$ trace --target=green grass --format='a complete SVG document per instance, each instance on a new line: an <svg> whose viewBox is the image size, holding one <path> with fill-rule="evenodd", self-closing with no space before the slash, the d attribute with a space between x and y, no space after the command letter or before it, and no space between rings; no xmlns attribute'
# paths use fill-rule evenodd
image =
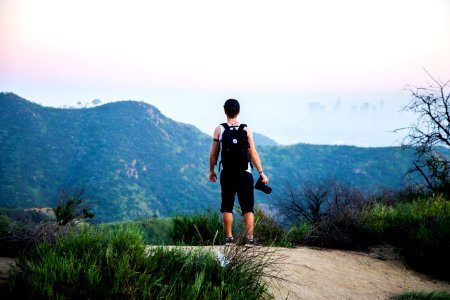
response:
<svg viewBox="0 0 450 300"><path fill-rule="evenodd" d="M194 245L198 246L213 245L220 245L224 243L224 233L221 215L211 209L209 209L202 213L197 212L190 214L180 215L172 218L173 226L172 231L170 235L175 245ZM276 222L274 218L267 214L261 208L256 208L254 217L254 236L265 246L271 246L290 247L296 244L306 233L311 227L305 224L286 230ZM244 243L246 236L242 220L242 216L237 213L234 218L233 230L233 234L237 243Z"/></svg>
<svg viewBox="0 0 450 300"><path fill-rule="evenodd" d="M132 221L128 221L108 223L96 225L100 228L107 230L118 231L121 227L126 226L135 227L141 232L143 241L146 245L173 245L174 243L170 235L173 230L173 223L171 218L151 218L144 220Z"/></svg>
<svg viewBox="0 0 450 300"><path fill-rule="evenodd" d="M363 212L364 219L368 227L379 236L381 240L387 241L400 248L408 263L415 267L419 270L444 279L450 279L450 259L448 255L450 252L450 202L446 200L440 195L418 199L409 203L401 203L391 206L389 206L379 203Z"/></svg>
<svg viewBox="0 0 450 300"><path fill-rule="evenodd" d="M173 226L173 230L170 235L176 245L219 245L224 243L224 233L222 220L220 215L211 209L209 209L202 213L195 212L191 214L180 215L172 218Z"/></svg>
<svg viewBox="0 0 450 300"><path fill-rule="evenodd" d="M390 299L397 300L449 300L450 298L450 293L446 291L436 291L432 292L416 291L409 291L395 296L390 298Z"/></svg>
<svg viewBox="0 0 450 300"><path fill-rule="evenodd" d="M17 265L12 272L10 280L10 292L7 297L21 299L272 299L265 277L270 253L260 252L249 255L243 247L230 247L238 250L224 251L226 263L222 266L215 252L203 250L188 250L176 247L170 249L159 246L146 249L140 232L136 227L124 226L114 230L99 229L92 226L87 226L79 231L58 240L55 245L43 243L19 257Z"/></svg>

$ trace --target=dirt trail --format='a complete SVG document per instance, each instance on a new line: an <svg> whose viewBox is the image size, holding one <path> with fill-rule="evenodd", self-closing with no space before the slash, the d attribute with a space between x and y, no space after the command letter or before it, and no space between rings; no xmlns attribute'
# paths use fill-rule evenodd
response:
<svg viewBox="0 0 450 300"><path fill-rule="evenodd" d="M410 290L422 290L429 291L446 290L450 292L450 283L435 280L406 268L400 257L390 247L381 247L375 248L368 252L358 252L300 247L295 249L275 248L273 256L277 273L285 280L272 282L272 290L277 300L286 299L386 299L395 294ZM10 269L15 259L0 257L0 290L6 284ZM215 252L219 249L214 247Z"/></svg>
<svg viewBox="0 0 450 300"><path fill-rule="evenodd" d="M410 290L418 291L422 290L429 291L445 290L450 291L450 283L435 280L406 268L400 257L389 247L381 247L375 248L368 252L358 252L322 249L315 249L303 247L292 249L282 249L279 253L282 273L280 275L287 281L275 283L273 289L276 299L386 299L395 294Z"/></svg>

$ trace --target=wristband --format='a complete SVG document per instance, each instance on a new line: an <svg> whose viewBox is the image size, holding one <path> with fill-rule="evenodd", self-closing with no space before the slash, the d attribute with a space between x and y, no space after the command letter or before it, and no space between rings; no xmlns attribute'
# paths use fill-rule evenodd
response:
<svg viewBox="0 0 450 300"><path fill-rule="evenodd" d="M261 173L259 174L263 173L263 170L257 172Z"/></svg>

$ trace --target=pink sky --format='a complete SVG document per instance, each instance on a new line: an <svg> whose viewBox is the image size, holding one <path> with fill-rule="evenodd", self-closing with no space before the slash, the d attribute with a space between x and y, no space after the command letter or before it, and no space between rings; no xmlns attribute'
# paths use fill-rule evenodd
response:
<svg viewBox="0 0 450 300"><path fill-rule="evenodd" d="M370 97L374 92L398 94L407 84L425 84L428 79L424 69L443 80L450 80L450 3L445 0L379 0L359 1L355 0L283 1L229 1L220 4L212 1L160 1L14 0L1 0L0 8L0 91L12 91L28 99L52 106L59 106L99 98L106 101L125 99L152 100L175 118L186 120L180 111L181 92L194 93L198 90L215 92L214 96L241 94L248 96L248 102L265 100L258 96L263 92L278 93L279 104L283 105L283 93L322 93L333 95L333 99L354 93ZM286 110L292 109L292 100L285 100Z"/></svg>

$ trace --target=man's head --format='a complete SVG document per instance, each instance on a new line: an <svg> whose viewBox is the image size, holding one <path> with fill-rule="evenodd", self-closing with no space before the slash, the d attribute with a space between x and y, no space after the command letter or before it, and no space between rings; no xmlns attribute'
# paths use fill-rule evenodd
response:
<svg viewBox="0 0 450 300"><path fill-rule="evenodd" d="M238 101L234 99L229 99L225 102L224 107L224 108L226 115L230 118L234 118L239 114L240 110L240 106Z"/></svg>

